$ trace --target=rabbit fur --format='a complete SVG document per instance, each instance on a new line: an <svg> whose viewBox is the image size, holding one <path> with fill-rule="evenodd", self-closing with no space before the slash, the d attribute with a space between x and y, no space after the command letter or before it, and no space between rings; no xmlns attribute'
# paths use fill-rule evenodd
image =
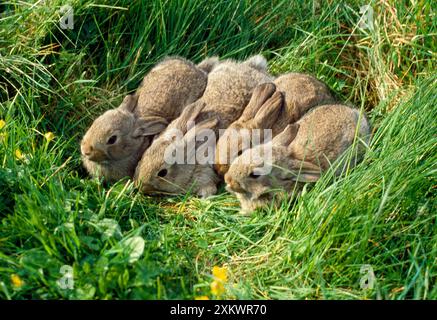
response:
<svg viewBox="0 0 437 320"><path fill-rule="evenodd" d="M154 136L163 131L172 120L179 116L185 106L197 100L204 92L207 82L208 72L218 63L218 59L214 57L204 60L197 66L185 59L178 57L169 57L156 65L145 77L135 94L126 96L119 107L107 111L96 119L85 134L81 142L81 150L83 165L92 176L104 177L107 181L115 181L127 176L132 178L136 166L145 150L150 144Z"/></svg>
<svg viewBox="0 0 437 320"><path fill-rule="evenodd" d="M334 103L335 100L327 86L322 82L310 75L298 73L289 73L278 77L273 83L265 83L258 86L255 90L249 103L242 114L239 119L232 123L226 131L221 135L217 144L215 169L222 177L227 171L231 163L241 152L250 147L256 145L256 141L252 137L253 129L271 129L273 137L280 133L289 123L293 123L302 117L307 111L316 106L325 104ZM274 99L281 99L281 93L283 97L283 104L274 103L267 104L263 104L268 98L274 95ZM264 135L260 135L259 143L262 143ZM247 139L243 144L242 138Z"/></svg>
<svg viewBox="0 0 437 320"><path fill-rule="evenodd" d="M242 212L251 212L257 208L267 204L272 200L275 190L288 192L296 188L300 190L304 183L317 181L323 171L327 170L333 161L341 157L344 153L354 142L356 135L358 139L358 146L355 156L348 162L339 167L335 174L340 174L345 166L353 167L361 159L370 136L369 124L365 116L358 110L344 105L336 104L320 106L309 112L296 123L288 125L283 131L269 142L263 145L259 145L245 151L234 160L224 178L227 185L227 190L236 195L241 204ZM267 165L271 165L271 172L267 174L259 174L259 168ZM271 160L266 158L266 150L271 150Z"/></svg>
<svg viewBox="0 0 437 320"><path fill-rule="evenodd" d="M183 194L189 191L205 198L216 193L219 179L214 170L211 163L201 164L197 162L179 164L175 163L169 164L165 157L166 151L170 147L174 145L175 141L174 137L170 138L172 130L177 130L183 134L182 145L187 146L206 129L215 132L211 147L208 151L213 153L219 130L226 128L241 115L251 96L253 89L260 83L272 81L266 70L268 62L261 56L255 56L243 62L228 60L223 61L214 66L208 76L208 83L203 95L200 99L185 108L180 117L172 122L164 132L154 140L151 146L145 152L137 167L134 179L144 193L158 193ZM188 128L186 125L193 122L197 123L195 128Z"/></svg>

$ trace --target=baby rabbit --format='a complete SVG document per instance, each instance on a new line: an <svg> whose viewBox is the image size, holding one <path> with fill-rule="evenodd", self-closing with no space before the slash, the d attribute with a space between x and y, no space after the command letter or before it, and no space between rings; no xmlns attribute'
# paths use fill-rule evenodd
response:
<svg viewBox="0 0 437 320"><path fill-rule="evenodd" d="M141 85L135 94L126 96L118 108L107 111L95 120L84 136L81 145L82 158L84 166L92 176L102 176L109 181L115 181L127 176L132 177L136 166L144 151L150 144L153 136L163 131L172 120L179 116L185 106L197 100L204 92L207 81L207 74L219 61L215 57L204 60L198 66L182 58L177 57L166 59L157 65L145 76Z"/></svg>
<svg viewBox="0 0 437 320"><path fill-rule="evenodd" d="M270 202L273 197L272 189L279 189L286 192L291 190L295 187L300 188L304 183L317 181L323 171L327 170L332 162L341 156L353 143L356 134L359 139L368 142L370 130L368 122L364 116L360 115L360 111L346 106L337 104L317 107L308 113L296 123L288 125L285 129L270 142L247 150L234 160L224 178L227 185L228 191L235 194L241 203L242 212L249 212ZM357 151L357 158L349 162L352 168L364 152L364 147L360 144ZM261 173L260 168L270 167L272 171L266 175ZM266 156L271 150L270 159ZM338 169L337 174L342 171Z"/></svg>
<svg viewBox="0 0 437 320"><path fill-rule="evenodd" d="M212 166L213 158L213 150L219 129L226 128L239 117L249 100L253 90L258 84L273 80L267 73L267 61L261 56L255 56L244 62L238 62L226 60L215 66L209 74L207 86L203 95L198 101L186 107L179 118L173 121L165 131L153 141L152 145L145 152L137 167L135 174L135 180L143 192L153 193L185 194L192 186L191 193L206 197L214 194L218 191L216 186L219 180ZM206 140L210 144L207 150L210 161L206 163L199 163L198 158L170 164L165 154L178 143L172 136L172 132L177 131L184 136L178 141L182 147L191 145L196 147L196 142L206 129L211 130L213 138ZM195 128L190 128L186 125L193 122L197 122ZM191 154L192 150L187 150L187 154Z"/></svg>
<svg viewBox="0 0 437 320"><path fill-rule="evenodd" d="M243 112L239 119L232 123L226 131L221 136L217 144L215 169L222 177L227 171L232 161L246 149L256 145L257 141L252 138L253 129L272 129L272 136L279 134L288 124L296 121L311 108L318 105L333 103L335 101L328 87L323 83L310 75L295 73L289 73L279 77L272 83L267 83L259 85L254 91L251 100ZM280 93L275 91L275 87L281 92L284 97L284 105L272 103L262 105L273 94L276 99L280 99ZM258 143L262 143L263 135L261 135Z"/></svg>

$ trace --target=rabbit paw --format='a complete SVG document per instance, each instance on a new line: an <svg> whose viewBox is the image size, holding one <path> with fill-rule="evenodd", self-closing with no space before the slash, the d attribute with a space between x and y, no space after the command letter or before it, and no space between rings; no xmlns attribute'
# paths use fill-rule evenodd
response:
<svg viewBox="0 0 437 320"><path fill-rule="evenodd" d="M217 192L217 187L214 185L209 185L204 187L198 191L198 195L202 198L207 198L211 196L216 194Z"/></svg>

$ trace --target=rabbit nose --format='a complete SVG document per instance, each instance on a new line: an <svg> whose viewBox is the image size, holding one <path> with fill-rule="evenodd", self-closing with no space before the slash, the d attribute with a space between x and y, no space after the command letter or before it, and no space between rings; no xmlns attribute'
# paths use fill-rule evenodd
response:
<svg viewBox="0 0 437 320"><path fill-rule="evenodd" d="M93 152L93 147L90 145L82 145L81 148L82 154L85 156L89 157Z"/></svg>
<svg viewBox="0 0 437 320"><path fill-rule="evenodd" d="M225 181L230 189L236 192L240 193L244 193L246 192L237 181L234 180L231 176L227 175L225 175Z"/></svg>

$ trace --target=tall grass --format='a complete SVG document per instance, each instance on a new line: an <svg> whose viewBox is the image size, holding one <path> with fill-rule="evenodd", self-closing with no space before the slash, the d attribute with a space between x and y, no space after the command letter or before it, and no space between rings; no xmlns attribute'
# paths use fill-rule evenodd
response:
<svg viewBox="0 0 437 320"><path fill-rule="evenodd" d="M35 298L144 298L148 299L210 297L211 268L215 265L228 265L229 278L223 298L404 299L436 299L437 255L435 186L436 182L436 139L435 14L430 2L370 1L374 13L373 30L359 27L361 2L355 1L192 1L102 1L80 0L69 2L74 8L74 30L62 30L59 25L59 9L64 1L5 1L0 6L0 117L6 123L0 130L0 298L12 299ZM139 194L127 180L107 186L86 176L80 164L78 140L94 117L102 111L117 105L125 93L134 90L150 67L167 55L182 55L195 61L211 55L235 58L243 58L262 51L269 59L272 72L276 74L291 71L309 72L326 81L339 97L368 111L374 134L365 159L359 166L339 179L329 173L295 200L245 216L238 215L238 202L224 191L207 201L190 197L153 198ZM74 269L74 289L62 289L56 282L64 276L60 268L66 265ZM372 269L375 277L373 289L362 289L363 267ZM137 261L129 251L138 236L145 240L144 252ZM44 134L50 131L56 135L53 141Z"/></svg>

